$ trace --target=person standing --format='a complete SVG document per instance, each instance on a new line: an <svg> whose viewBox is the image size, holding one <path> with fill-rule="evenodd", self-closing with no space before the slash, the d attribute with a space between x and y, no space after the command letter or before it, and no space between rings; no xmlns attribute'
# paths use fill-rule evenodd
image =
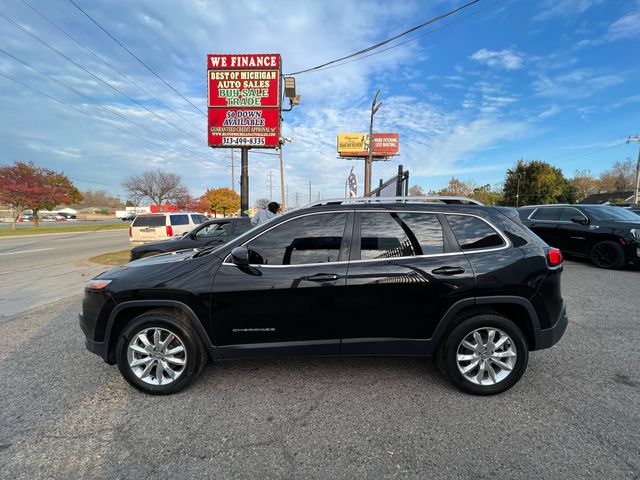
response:
<svg viewBox="0 0 640 480"><path fill-rule="evenodd" d="M255 226L259 225L267 221L276 216L277 213L280 206L277 202L270 202L266 209L260 209L251 219L251 225Z"/></svg>

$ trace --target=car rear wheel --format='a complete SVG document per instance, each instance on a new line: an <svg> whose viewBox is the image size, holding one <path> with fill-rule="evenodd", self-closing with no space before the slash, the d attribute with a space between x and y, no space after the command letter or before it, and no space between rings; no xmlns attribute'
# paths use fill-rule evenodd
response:
<svg viewBox="0 0 640 480"><path fill-rule="evenodd" d="M468 393L479 395L489 395L501 393L512 387L522 377L528 362L528 348L526 340L522 332L513 322L498 314L487 313L474 316L466 319L453 329L442 345L439 357L442 369L448 376L456 387Z"/></svg>
<svg viewBox="0 0 640 480"><path fill-rule="evenodd" d="M136 318L124 328L117 345L117 364L122 375L134 387L151 394L168 394L177 392L188 386L207 363L207 354L199 338L190 325L181 319L162 311L151 311Z"/></svg>
<svg viewBox="0 0 640 480"><path fill-rule="evenodd" d="M625 261L624 250L618 243L611 241L604 241L595 245L592 249L591 254L591 258L593 262L597 267L607 269L617 269L623 267Z"/></svg>

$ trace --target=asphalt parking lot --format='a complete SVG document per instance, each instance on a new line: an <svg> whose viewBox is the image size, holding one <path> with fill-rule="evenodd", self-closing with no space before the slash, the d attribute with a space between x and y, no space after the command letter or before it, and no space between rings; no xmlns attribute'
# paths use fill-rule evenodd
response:
<svg viewBox="0 0 640 480"><path fill-rule="evenodd" d="M492 478L640 478L640 337L638 321L640 306L640 271L601 271L584 262L566 261L563 283L564 294L569 309L570 325L562 341L550 350L532 353L526 374L513 389L496 397L474 397L457 392L430 361L412 358L345 358L261 360L210 364L195 384L182 393L167 397L152 397L131 389L113 368L85 350L77 319L81 298L79 293L21 313L0 318L0 368L4 375L0 392L0 478L158 478L178 475L182 478Z"/></svg>

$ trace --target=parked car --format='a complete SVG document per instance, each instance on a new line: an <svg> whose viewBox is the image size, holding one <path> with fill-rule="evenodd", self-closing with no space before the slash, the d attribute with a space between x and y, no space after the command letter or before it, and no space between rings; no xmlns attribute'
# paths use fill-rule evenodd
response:
<svg viewBox="0 0 640 480"><path fill-rule="evenodd" d="M133 221L129 230L130 241L132 245L139 245L144 243L167 239L175 236L179 236L191 230L196 226L208 220L206 216L197 213L185 212L174 212L170 213L148 214L138 215Z"/></svg>
<svg viewBox="0 0 640 480"><path fill-rule="evenodd" d="M70 213L64 212L58 212L57 215L63 217L68 220L77 218L76 215Z"/></svg>
<svg viewBox="0 0 640 480"><path fill-rule="evenodd" d="M640 217L627 209L608 205L544 205L523 207L518 210L523 223L549 244L560 249L563 253L590 258L597 267L610 269L621 268L628 264L640 264Z"/></svg>
<svg viewBox="0 0 640 480"><path fill-rule="evenodd" d="M331 201L292 211L256 227L220 247L175 252L138 260L98 275L87 283L79 320L87 348L118 368L129 384L150 394L168 394L183 389L201 372L208 360L274 356L374 355L434 356L456 387L474 394L495 394L508 389L520 379L527 365L529 351L551 347L562 337L568 323L561 290L562 257L559 250L548 246L522 224L515 210L501 207L415 203L410 196L401 200L369 199Z"/></svg>
<svg viewBox="0 0 640 480"><path fill-rule="evenodd" d="M136 214L132 213L129 214L121 218L122 221L133 221L137 216Z"/></svg>
<svg viewBox="0 0 640 480"><path fill-rule="evenodd" d="M131 251L131 261L136 260L141 258L184 249L202 248L204 247L221 245L247 231L252 228L249 217L228 217L206 222L179 237L173 237L168 240L157 242L148 243L134 247Z"/></svg>

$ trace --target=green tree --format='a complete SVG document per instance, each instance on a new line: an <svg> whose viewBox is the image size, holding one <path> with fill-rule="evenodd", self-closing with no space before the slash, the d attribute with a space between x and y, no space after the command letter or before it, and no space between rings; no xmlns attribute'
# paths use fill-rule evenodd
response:
<svg viewBox="0 0 640 480"><path fill-rule="evenodd" d="M492 189L491 184L484 184L486 185L475 187L473 190L471 197L481 202L486 205L496 205L502 202L502 193L498 191Z"/></svg>
<svg viewBox="0 0 640 480"><path fill-rule="evenodd" d="M530 204L574 203L576 199L576 190L565 177L560 169L542 161L537 160L527 161L519 160L513 168L507 170L503 191L502 205L519 206Z"/></svg>

